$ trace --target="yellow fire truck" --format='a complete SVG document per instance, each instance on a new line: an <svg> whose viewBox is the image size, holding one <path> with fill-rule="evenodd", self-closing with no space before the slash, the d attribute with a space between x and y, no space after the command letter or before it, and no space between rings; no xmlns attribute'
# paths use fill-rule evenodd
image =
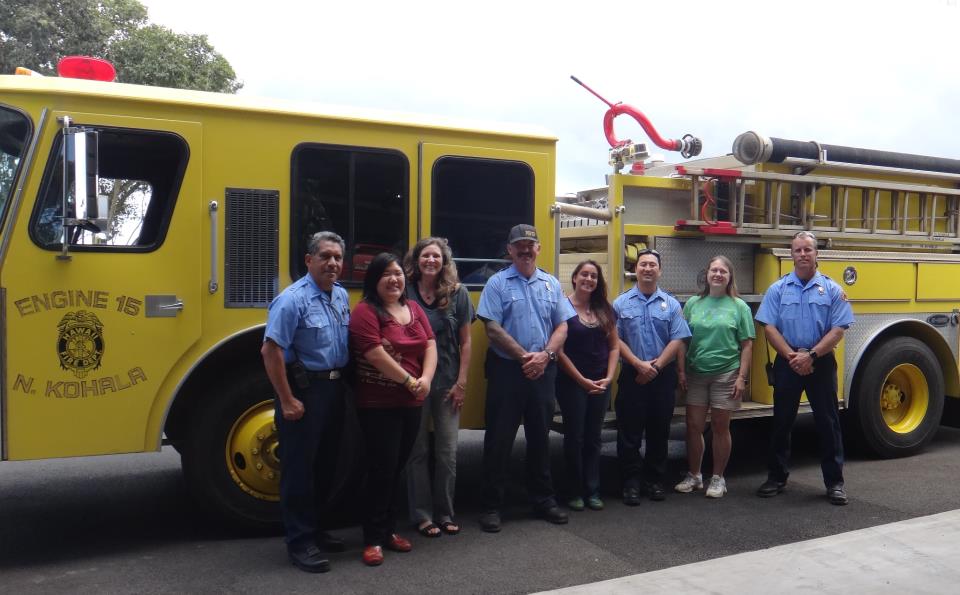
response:
<svg viewBox="0 0 960 595"><path fill-rule="evenodd" d="M849 410L846 426L872 451L887 458L917 453L934 435L945 412L954 419L960 394L958 378L958 322L960 318L960 227L958 223L960 161L764 137L752 131L736 137L731 155L691 161L679 166L645 163L646 146L621 144L610 151L615 172L607 177L607 186L578 193L569 203L554 205L560 247L557 268L566 281L576 262L589 257L601 263L615 295L633 283L630 272L638 248L652 247L662 254L664 270L660 285L684 300L704 288L706 267L711 256L723 253L734 263L739 291L755 311L767 286L793 269L788 243L798 231L811 231L818 237L819 269L841 285L857 317L838 349L841 407ZM760 331L754 353L749 394L735 417L772 416L772 392L764 371L774 353ZM632 162L631 174L618 173Z"/></svg>
<svg viewBox="0 0 960 595"><path fill-rule="evenodd" d="M615 289L629 284L629 253L641 242L665 254L664 287L681 295L693 293L707 256L720 251L735 259L742 291L755 303L766 285L791 268L786 246L795 229L812 229L821 237L821 267L842 283L859 319L841 348L843 396L871 445L886 456L913 452L929 440L939 423L945 395L960 396L957 374L958 239L956 174L833 163L827 145L816 156L756 159L689 162L684 169L650 166L639 176L643 150L619 143L613 154L618 168L633 160L632 174L611 173L607 187L582 193L578 205L555 202L555 139L534 131L496 130L486 126L246 99L241 97L66 78L0 75L0 454L4 461L154 451L169 443L181 453L187 483L200 502L234 522L258 525L276 520L279 470L271 391L259 355L267 305L279 290L303 274L306 238L317 230L334 229L348 241L343 280L354 300L369 256L381 250L405 251L419 236L449 237L462 278L476 301L485 280L503 264L506 231L517 222L531 222L542 231L542 266L568 278L567 262L590 255L604 262ZM471 381L462 422L465 428L482 428L484 332L475 324ZM760 415L769 411L770 393L762 378L763 348L757 350L751 397L742 415ZM756 136L757 154L777 154L775 142Z"/></svg>
<svg viewBox="0 0 960 595"><path fill-rule="evenodd" d="M242 97L55 77L0 75L0 327L2 335L0 434L3 461L153 451L169 442L181 453L188 484L200 500L235 520L257 525L277 518L279 468L271 392L259 354L267 306L279 290L305 273L303 259L309 234L326 228L339 232L348 242L343 279L355 302L369 256L388 249L403 252L420 237L433 234L449 237L462 277L476 300L486 278L502 266L506 233L517 221L552 230L549 206L554 200L555 139L532 131L505 130L377 113L327 110L309 106L249 100ZM463 417L465 428L482 426L482 384L472 384ZM482 381L483 330L476 324L473 337L479 347L472 377ZM552 236L543 235L543 251L556 251Z"/></svg>

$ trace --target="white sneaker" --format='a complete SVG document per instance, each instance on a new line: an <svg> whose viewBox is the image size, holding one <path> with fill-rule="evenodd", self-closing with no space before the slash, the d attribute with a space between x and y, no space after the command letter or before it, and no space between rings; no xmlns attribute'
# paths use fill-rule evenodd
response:
<svg viewBox="0 0 960 595"><path fill-rule="evenodd" d="M689 493L695 490L703 489L703 484L702 475L698 474L694 475L687 471L685 478L674 487L675 491L682 493Z"/></svg>
<svg viewBox="0 0 960 595"><path fill-rule="evenodd" d="M727 491L725 480L723 477L714 474L711 478L709 486L706 491L706 497L713 498L720 498L724 496Z"/></svg>

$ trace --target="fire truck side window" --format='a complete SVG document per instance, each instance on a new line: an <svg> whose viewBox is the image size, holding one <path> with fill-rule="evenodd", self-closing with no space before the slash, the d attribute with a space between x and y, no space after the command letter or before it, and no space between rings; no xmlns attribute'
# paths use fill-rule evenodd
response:
<svg viewBox="0 0 960 595"><path fill-rule="evenodd" d="M406 157L401 153L387 150L310 144L297 146L293 153L292 164L291 276L296 279L306 273L304 259L308 238L317 231L334 231L344 238L347 247L341 279L346 282L362 280L369 261L379 252L390 251L402 255L407 248L409 167Z"/></svg>
<svg viewBox="0 0 960 595"><path fill-rule="evenodd" d="M108 197L107 230L103 232L76 229L70 240L71 250L111 250L149 251L157 248L163 242L188 157L188 147L181 137L168 133L126 129L99 128L99 195ZM59 137L52 150L31 224L31 235L35 243L46 249L60 250L62 240L62 137Z"/></svg>
<svg viewBox="0 0 960 595"><path fill-rule="evenodd" d="M534 174L530 166L522 162L458 157L444 157L436 161L433 168L432 235L447 237L453 252L461 280L470 286L481 286L492 275L506 266L506 238L511 227L520 223L533 223L534 195Z"/></svg>

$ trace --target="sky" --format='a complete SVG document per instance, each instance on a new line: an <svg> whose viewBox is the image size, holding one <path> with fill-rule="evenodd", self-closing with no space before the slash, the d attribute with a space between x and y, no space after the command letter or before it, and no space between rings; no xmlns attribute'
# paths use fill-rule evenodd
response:
<svg viewBox="0 0 960 595"><path fill-rule="evenodd" d="M735 136L751 129L767 136L960 159L960 0L806 0L802 2L677 0L625 3L555 0L418 1L140 0L148 7L150 20L181 33L202 33L227 58L244 84L242 94L537 127L558 138L557 195L599 187L610 170L602 122L607 106L569 79L573 74L612 102L622 102L645 112L663 138L678 138L688 133L703 139L703 157L729 154ZM683 162L681 155L658 150L628 115L615 120L616 136L643 143L670 162Z"/></svg>

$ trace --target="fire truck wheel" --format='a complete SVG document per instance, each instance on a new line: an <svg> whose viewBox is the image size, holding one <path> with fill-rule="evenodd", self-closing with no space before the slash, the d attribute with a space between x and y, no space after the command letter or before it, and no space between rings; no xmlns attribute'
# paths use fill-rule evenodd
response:
<svg viewBox="0 0 960 595"><path fill-rule="evenodd" d="M919 452L933 437L940 423L944 402L944 381L937 358L930 348L918 340L910 337L897 337L887 340L871 349L858 371L852 392L851 412L864 444L873 452L884 458L907 456Z"/></svg>
<svg viewBox="0 0 960 595"><path fill-rule="evenodd" d="M278 439L274 421L273 390L264 373L255 373L240 377L236 383L207 396L194 417L182 457L185 476L189 487L200 503L230 525L256 529L275 527L279 521L279 488L280 466L277 449Z"/></svg>

